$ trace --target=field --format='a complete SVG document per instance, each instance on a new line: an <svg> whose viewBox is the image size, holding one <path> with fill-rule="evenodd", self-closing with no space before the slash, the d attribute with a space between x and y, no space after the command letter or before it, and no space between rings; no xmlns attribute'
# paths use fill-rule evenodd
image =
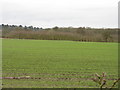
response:
<svg viewBox="0 0 120 90"><path fill-rule="evenodd" d="M107 79L109 79L108 84L110 86L113 81L113 79L116 79L118 75L118 44L116 43L95 42L85 42L71 41L67 41L37 40L29 40L9 39L3 39L3 64L3 78L4 76L3 83L3 87L6 88L54 88L78 88L99 87L96 83L91 80L91 78L93 78L95 73L97 73L101 74L102 72L106 72L107 74ZM23 77L23 79L16 78L14 77ZM26 79L25 77L30 77Z"/></svg>

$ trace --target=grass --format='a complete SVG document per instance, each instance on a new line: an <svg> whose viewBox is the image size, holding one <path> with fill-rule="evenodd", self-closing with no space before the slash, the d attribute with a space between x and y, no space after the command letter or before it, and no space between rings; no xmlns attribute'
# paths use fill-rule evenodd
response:
<svg viewBox="0 0 120 90"><path fill-rule="evenodd" d="M118 75L118 45L117 43L113 43L85 42L65 41L61 41L43 40L29 40L9 39L3 39L3 77L19 77L24 76L37 77L41 79L22 79L18 80L14 79L3 79L3 87L8 88L45 88L43 87L54 88L52 87L61 88L67 87L69 88L73 87L77 88L82 87L99 87L90 79L93 78L95 73L101 74L102 72L106 72L108 76L108 79L115 79ZM114 80L110 80L110 85L113 81Z"/></svg>

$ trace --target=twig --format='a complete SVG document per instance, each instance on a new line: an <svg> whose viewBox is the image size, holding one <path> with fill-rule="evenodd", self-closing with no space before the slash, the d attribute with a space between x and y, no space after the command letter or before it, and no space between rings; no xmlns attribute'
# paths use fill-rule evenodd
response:
<svg viewBox="0 0 120 90"><path fill-rule="evenodd" d="M116 84L117 83L120 81L120 78L116 80L113 84L109 90L111 90Z"/></svg>
<svg viewBox="0 0 120 90"><path fill-rule="evenodd" d="M100 90L102 90L103 86L106 84L106 80L104 78L102 85L100 86Z"/></svg>

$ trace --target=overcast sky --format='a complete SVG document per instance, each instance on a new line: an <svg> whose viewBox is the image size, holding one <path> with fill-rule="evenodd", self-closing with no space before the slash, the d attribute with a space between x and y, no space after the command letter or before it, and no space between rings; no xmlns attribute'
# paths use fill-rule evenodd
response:
<svg viewBox="0 0 120 90"><path fill-rule="evenodd" d="M108 28L118 27L118 1L120 0L0 0L2 7L2 11L0 15L1 18L2 16L2 22L0 22L1 23L7 24L24 25L31 25L45 28L57 26L62 27L68 27L70 26L75 27L79 27L83 26L88 27L103 27L105 28L110 27Z"/></svg>

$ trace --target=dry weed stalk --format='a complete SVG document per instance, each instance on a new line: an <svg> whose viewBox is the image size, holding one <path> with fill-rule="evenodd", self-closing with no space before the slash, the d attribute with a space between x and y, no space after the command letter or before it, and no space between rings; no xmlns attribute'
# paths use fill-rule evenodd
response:
<svg viewBox="0 0 120 90"><path fill-rule="evenodd" d="M120 78L119 78L116 80L114 82L110 88L107 87L106 85L107 82L105 78L106 77L106 73L103 72L102 75L97 74L96 72L95 76L96 77L92 79L92 80L100 85L100 90L102 90L105 85L106 87L104 87L108 89L108 90L112 90L115 86L120 80Z"/></svg>

